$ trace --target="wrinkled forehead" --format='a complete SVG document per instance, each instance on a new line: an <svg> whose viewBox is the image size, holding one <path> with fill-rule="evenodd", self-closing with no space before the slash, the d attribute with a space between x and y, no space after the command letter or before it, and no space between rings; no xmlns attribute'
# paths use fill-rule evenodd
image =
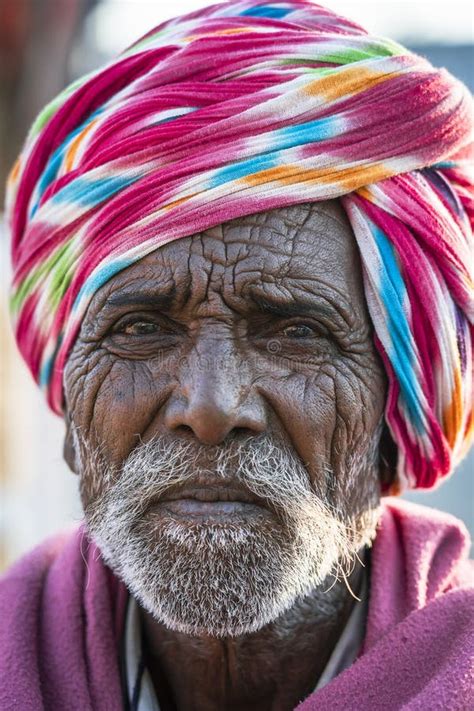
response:
<svg viewBox="0 0 474 711"><path fill-rule="evenodd" d="M334 200L275 209L235 219L202 232L170 242L113 277L95 294L85 319L95 318L105 303L121 303L122 295L129 303L131 295L158 297L156 302L172 311L194 304L221 299L231 308L239 309L261 297L283 297L288 301L295 299L327 299L363 318L368 318L363 291L361 263L353 231L339 202Z"/></svg>

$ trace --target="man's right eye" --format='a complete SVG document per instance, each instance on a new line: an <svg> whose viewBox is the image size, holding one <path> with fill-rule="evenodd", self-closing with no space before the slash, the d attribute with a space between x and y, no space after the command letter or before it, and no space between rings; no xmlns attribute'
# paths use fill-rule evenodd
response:
<svg viewBox="0 0 474 711"><path fill-rule="evenodd" d="M126 335L135 336L142 336L151 335L157 333L161 330L159 325L155 322L139 320L125 324L118 329L118 332Z"/></svg>

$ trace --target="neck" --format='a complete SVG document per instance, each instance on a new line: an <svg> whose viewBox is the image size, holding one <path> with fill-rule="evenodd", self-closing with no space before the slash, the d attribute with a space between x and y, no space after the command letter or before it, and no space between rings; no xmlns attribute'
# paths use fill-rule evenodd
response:
<svg viewBox="0 0 474 711"><path fill-rule="evenodd" d="M189 709L197 711L217 711L224 708L234 711L284 711L292 709L315 688L352 610L354 599L349 589L359 591L363 570L359 563L346 581L339 581L330 588L331 582L327 581L306 597L299 600L281 616L255 633L224 639L207 636L189 636L170 629L155 620L152 615L140 607L147 655L147 664L160 702L166 711L166 703L162 703L163 686L166 685L178 711Z"/></svg>

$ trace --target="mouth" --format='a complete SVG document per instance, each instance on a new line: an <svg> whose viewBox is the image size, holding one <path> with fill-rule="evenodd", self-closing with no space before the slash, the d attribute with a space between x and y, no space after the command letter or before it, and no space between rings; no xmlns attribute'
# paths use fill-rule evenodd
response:
<svg viewBox="0 0 474 711"><path fill-rule="evenodd" d="M193 523L208 521L230 522L235 519L246 519L258 516L268 516L270 512L266 503L263 499L240 487L213 482L212 484L185 487L177 491L167 493L159 499L152 502L148 509L154 515L170 515L174 518Z"/></svg>

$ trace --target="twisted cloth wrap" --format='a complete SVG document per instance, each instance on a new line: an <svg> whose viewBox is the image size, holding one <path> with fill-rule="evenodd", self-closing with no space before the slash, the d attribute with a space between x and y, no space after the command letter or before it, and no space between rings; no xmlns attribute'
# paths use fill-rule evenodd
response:
<svg viewBox="0 0 474 711"><path fill-rule="evenodd" d="M46 107L35 122L9 180L7 210L11 228L14 277L11 305L19 348L54 411L61 414L63 368L92 296L110 277L166 243L247 214L307 201L340 198L353 228L361 256L366 296L376 343L389 378L385 418L398 449L396 488L430 487L449 473L466 451L473 431L472 398L473 249L472 98L465 87L444 70L438 70L397 43L367 34L362 28L307 0L269 3L247 0L214 5L161 24L108 65L74 82Z"/></svg>

